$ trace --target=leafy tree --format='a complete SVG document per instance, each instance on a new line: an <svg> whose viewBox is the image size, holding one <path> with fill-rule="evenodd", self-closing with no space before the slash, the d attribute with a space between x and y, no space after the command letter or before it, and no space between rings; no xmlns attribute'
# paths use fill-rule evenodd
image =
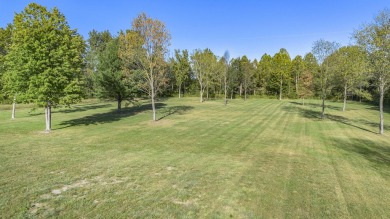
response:
<svg viewBox="0 0 390 219"><path fill-rule="evenodd" d="M295 87L295 91L297 95L299 94L299 90L300 80L302 76L304 69L304 62L301 56L299 55L298 55L292 60L291 65L291 71L293 78L294 76Z"/></svg>
<svg viewBox="0 0 390 219"><path fill-rule="evenodd" d="M254 70L255 71L254 67L250 60L245 56L243 56L240 60L240 67L241 75L243 76L242 81L243 86L244 90L244 100L248 99L247 98L247 94L248 88L249 90L253 83Z"/></svg>
<svg viewBox="0 0 390 219"><path fill-rule="evenodd" d="M56 7L49 11L44 7L34 3L30 3L21 13L15 14L13 31L12 36L12 44L9 52L6 57L7 71L5 76L7 78L5 86L7 91L11 93L18 93L18 98L25 102L32 102L38 105L38 106L45 106L46 128L47 133L51 130L51 108L61 104L69 105L80 100L82 92L82 77L83 55L85 49L85 45L82 38L76 31L71 29L66 21L65 17Z"/></svg>
<svg viewBox="0 0 390 219"><path fill-rule="evenodd" d="M319 40L315 42L314 42L312 50L313 55L314 55L319 63L320 67L319 71L317 72L316 76L319 81L320 90L322 99L322 111L321 116L322 120L324 118L325 108L325 102L326 96L332 84L331 82L332 76L332 72L329 67L329 61L328 57L334 52L336 51L339 46L338 43L334 42L326 41L322 39Z"/></svg>
<svg viewBox="0 0 390 219"><path fill-rule="evenodd" d="M92 97L95 95L97 86L96 81L97 71L99 63L99 56L104 50L109 41L113 38L108 30L100 32L93 30L88 33L89 37L87 41L87 45L85 59L85 67L84 76L85 82L84 86L87 97Z"/></svg>
<svg viewBox="0 0 390 219"><path fill-rule="evenodd" d="M377 15L372 23L364 25L359 29L354 32L354 37L357 41L357 43L361 46L367 51L369 60L370 67L375 81L375 85L378 87L380 96L379 103L380 112L379 133L383 135L384 131L383 103L385 92L389 89L390 85L390 16L390 9L385 9Z"/></svg>
<svg viewBox="0 0 390 219"><path fill-rule="evenodd" d="M119 56L119 42L118 38L114 38L107 43L104 50L100 53L99 58L97 80L99 87L99 97L104 98L115 98L117 101L117 111L121 113L121 104L123 100L132 100L134 92L134 86L129 74L125 71L123 67L123 63Z"/></svg>
<svg viewBox="0 0 390 219"><path fill-rule="evenodd" d="M270 79L272 72L272 58L270 55L266 54L264 54L261 58L257 65L258 78L259 82L260 89L264 95L267 91L267 89L269 85Z"/></svg>
<svg viewBox="0 0 390 219"><path fill-rule="evenodd" d="M273 60L273 69L274 73L279 79L279 100L283 99L282 98L283 85L283 81L284 79L288 79L289 75L289 71L291 66L291 60L289 55L287 51L283 48L282 47L279 52L274 55Z"/></svg>
<svg viewBox="0 0 390 219"><path fill-rule="evenodd" d="M227 80L228 78L227 85L228 92L230 92L230 99L233 99L233 97L235 90L239 85L240 81L240 59L238 58L230 60L230 64L228 69L228 73Z"/></svg>
<svg viewBox="0 0 390 219"><path fill-rule="evenodd" d="M170 43L171 36L164 23L158 20L148 17L145 13L141 13L138 17L133 20L132 27L133 35L137 42L129 48L130 56L134 59L138 66L142 71L144 79L141 83L146 81L148 85L148 90L147 92L151 98L153 114L153 121L156 121L156 113L155 100L156 96L167 84L168 78L165 58L168 53L168 47ZM140 48L139 45L140 41L142 43Z"/></svg>
<svg viewBox="0 0 390 219"><path fill-rule="evenodd" d="M191 68L189 59L189 55L187 50L179 51L181 50L175 50L175 57L173 60L173 64L172 69L175 76L176 82L177 87L178 85L179 94L179 98L181 98L181 94L182 86L183 85L185 81L187 81L190 76L191 72Z"/></svg>
<svg viewBox="0 0 390 219"><path fill-rule="evenodd" d="M302 98L302 103L304 106L304 99L313 95L314 86L313 81L313 76L318 74L319 67L316 59L312 53L308 53L304 56L303 61L303 71L299 81L298 80L299 89L297 93L299 98Z"/></svg>
<svg viewBox="0 0 390 219"><path fill-rule="evenodd" d="M228 74L230 58L230 55L228 51L225 51L224 55L222 59L224 66L223 70L224 76L224 101L225 107L227 104L227 90L228 84L227 86L228 80Z"/></svg>
<svg viewBox="0 0 390 219"><path fill-rule="evenodd" d="M330 65L335 74L336 79L337 79L335 83L340 83L343 88L343 112L346 108L347 97L347 93L357 88L359 82L361 82L367 69L366 55L365 51L357 46L348 46L346 47L342 47L335 52L329 57Z"/></svg>
<svg viewBox="0 0 390 219"><path fill-rule="evenodd" d="M1 100L5 97L3 89L3 78L2 78L6 70L5 62L5 58L8 53L9 49L11 45L12 29L12 25L8 24L6 28L0 28L0 93L0 100ZM16 102L14 100L12 118L14 118L15 114L15 106Z"/></svg>
<svg viewBox="0 0 390 219"><path fill-rule="evenodd" d="M199 93L200 91L200 102L203 102L203 95L208 85L209 87L210 76L215 67L214 68L216 61L216 57L209 48L204 50L195 50L191 56L191 62L193 71L194 69L195 76L198 81L200 88Z"/></svg>

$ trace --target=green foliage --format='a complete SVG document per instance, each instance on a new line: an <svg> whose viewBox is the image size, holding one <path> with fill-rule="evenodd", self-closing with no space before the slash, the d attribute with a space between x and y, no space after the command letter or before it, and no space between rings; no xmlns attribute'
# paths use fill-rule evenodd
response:
<svg viewBox="0 0 390 219"><path fill-rule="evenodd" d="M82 76L83 56L85 48L85 44L81 36L76 31L71 29L66 21L65 17L56 7L49 11L44 7L34 3L30 3L22 12L15 15L13 27L12 40L12 44L6 58L7 71L5 75L5 83L4 87L8 95L12 95L18 93L19 100L26 102L31 102L41 106L63 104L68 105L76 102L81 99L83 88Z"/></svg>
<svg viewBox="0 0 390 219"><path fill-rule="evenodd" d="M273 66L272 74L274 78L274 81L278 81L279 93L279 99L283 99L282 98L283 85L290 80L290 77L291 61L290 57L286 49L282 48L279 52L275 54L272 60L272 68Z"/></svg>
<svg viewBox="0 0 390 219"><path fill-rule="evenodd" d="M100 32L93 30L89 32L89 37L87 41L87 46L85 58L85 69L84 74L85 82L84 86L86 95L88 97L94 97L97 91L96 88L98 84L96 84L96 80L97 80L96 76L99 63L99 55L104 51L107 44L112 38L112 37L108 30Z"/></svg>
<svg viewBox="0 0 390 219"><path fill-rule="evenodd" d="M105 49L101 51L99 55L98 70L97 76L96 78L99 86L98 93L99 98L115 98L118 102L118 111L122 110L121 109L120 105L123 100L127 100L132 101L135 91L135 86L130 74L124 70L123 63L119 56L119 41L118 37L113 39L109 40L105 46Z"/></svg>
<svg viewBox="0 0 390 219"><path fill-rule="evenodd" d="M172 58L172 70L175 76L176 81L176 85L179 89L180 94L181 90L183 83L184 83L190 79L191 73L191 69L188 51L186 50L181 51L179 50L175 50L175 56L173 60Z"/></svg>

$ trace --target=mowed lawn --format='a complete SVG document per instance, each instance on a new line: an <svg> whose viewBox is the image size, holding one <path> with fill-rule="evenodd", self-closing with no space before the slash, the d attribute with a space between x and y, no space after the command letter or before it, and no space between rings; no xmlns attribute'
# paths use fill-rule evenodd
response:
<svg viewBox="0 0 390 219"><path fill-rule="evenodd" d="M126 107L120 115L115 112L115 103L87 101L69 108L54 109L52 131L49 135L44 133L44 119L43 108L30 112L29 107L17 110L15 121L10 119L11 110L0 109L0 218L23 217L110 218L371 218L390 218L390 114L385 115L385 136L377 135L379 114L376 106L349 102L346 113L341 111L342 103L328 102L327 119L320 120L320 101L313 100L304 106L300 105L300 101L267 99L233 100L225 107L221 100L199 103L197 98L172 98L158 103L157 122L152 122L151 106L146 103L140 107Z"/></svg>

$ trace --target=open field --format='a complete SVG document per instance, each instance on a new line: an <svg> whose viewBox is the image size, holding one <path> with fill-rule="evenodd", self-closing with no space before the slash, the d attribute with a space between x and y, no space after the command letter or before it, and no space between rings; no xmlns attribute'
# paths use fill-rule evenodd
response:
<svg viewBox="0 0 390 219"><path fill-rule="evenodd" d="M152 123L150 105L126 108L121 115L115 114L115 103L86 102L67 109L55 109L53 115L53 132L44 135L45 120L42 108L30 113L28 108L17 110L17 120L10 120L10 111L0 110L0 218L21 217L114 218L229 218L390 218L390 115L385 113L385 136L378 135L377 123L379 115L375 106L349 102L346 113L341 111L342 103L329 103L327 120L320 120L320 101L312 101L304 107L292 100L233 100L225 107L220 100L198 103L198 98L176 99L172 98L158 104L158 121Z"/></svg>

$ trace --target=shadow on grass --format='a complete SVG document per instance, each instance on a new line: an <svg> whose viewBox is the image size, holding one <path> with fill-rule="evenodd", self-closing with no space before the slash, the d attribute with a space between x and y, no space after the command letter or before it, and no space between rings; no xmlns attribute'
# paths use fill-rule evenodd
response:
<svg viewBox="0 0 390 219"><path fill-rule="evenodd" d="M390 173L389 169L390 165L390 145L386 145L385 143L376 141L372 141L365 139L353 138L348 140L336 138L331 138L334 146L345 151L349 153L353 152L361 156L367 160L378 166L380 171L386 170L385 172L388 177L390 177Z"/></svg>
<svg viewBox="0 0 390 219"><path fill-rule="evenodd" d="M110 107L113 105L109 104L87 104L89 105L76 106L72 106L69 108L59 108L58 110L52 111L52 114L61 113L66 113L79 112L91 110ZM43 115L46 113L42 112L37 112L35 111L39 108L36 108L28 114L31 116L36 116ZM42 108L43 110L43 107Z"/></svg>
<svg viewBox="0 0 390 219"><path fill-rule="evenodd" d="M302 117L307 118L314 120L322 120L321 117L321 112L319 111L314 110L311 108L306 107L308 106L302 106L300 103L301 107L297 106L291 106L293 105L288 106L284 106L283 109L289 112L298 112ZM352 121L345 117L326 113L325 115L325 119L327 119L347 125L358 129L372 133L377 134L377 133L365 128L355 124L355 123L359 121L360 120L354 121ZM292 102L290 103L296 104L296 102ZM309 107L312 105L308 105Z"/></svg>
<svg viewBox="0 0 390 219"><path fill-rule="evenodd" d="M59 123L61 127L57 129L63 129L68 127L86 125L84 126L102 124L115 122L127 117L129 117L143 112L152 110L152 104L143 104L145 105L123 108L119 114L115 109L105 113L99 113L84 117L70 120ZM166 104L162 103L156 103L155 106L158 114L162 114L163 116L157 120L161 120L171 115L176 114L181 114L193 108L189 106L178 106L166 107Z"/></svg>
<svg viewBox="0 0 390 219"><path fill-rule="evenodd" d="M194 108L195 107L189 106L173 106L171 107L165 107L158 113L164 114L158 120L158 121L170 116L174 114L178 114L181 115L185 112L190 110Z"/></svg>
<svg viewBox="0 0 390 219"><path fill-rule="evenodd" d="M320 109L322 108L322 104L314 103L305 103L304 107L305 106L307 106L315 108L320 108ZM327 108L335 110L340 110L341 112L342 108L343 107L334 106L325 104L325 108ZM303 102L296 102L292 101L294 102L289 102L296 105L300 105L303 106L302 103Z"/></svg>

